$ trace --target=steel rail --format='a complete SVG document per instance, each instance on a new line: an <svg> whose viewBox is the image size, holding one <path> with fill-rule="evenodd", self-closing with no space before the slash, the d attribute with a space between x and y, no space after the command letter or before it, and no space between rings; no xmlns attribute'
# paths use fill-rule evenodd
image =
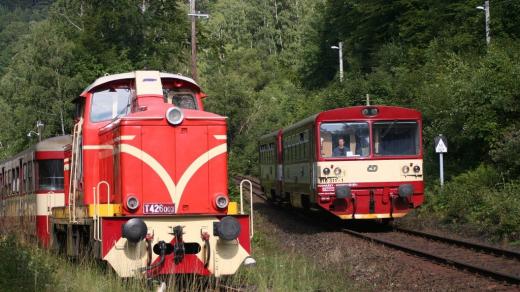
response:
<svg viewBox="0 0 520 292"><path fill-rule="evenodd" d="M494 254L500 256L504 256L510 258L520 259L520 253L512 250L504 249L499 248L488 245L471 242L463 240L454 239L441 236L420 231L408 229L407 228L395 227L394 230L400 232L406 233L445 243L456 245L467 248L474 249L480 251Z"/></svg>
<svg viewBox="0 0 520 292"><path fill-rule="evenodd" d="M345 233L399 250L434 261L438 263L452 266L458 269L465 270L481 275L489 277L500 281L504 281L513 284L520 284L520 277L502 272L495 271L457 260L437 255L424 251L415 248L403 246L387 240L382 239L349 229L343 228L340 230ZM442 242L460 246L511 258L520 259L520 253L514 251L496 248L491 246L485 245L459 240L448 238L413 230L397 227L393 230ZM259 189L260 184L253 180L254 189ZM239 180L243 178L249 178L244 176L235 176L234 178ZM255 191L254 190L255 195L262 197Z"/></svg>
<svg viewBox="0 0 520 292"><path fill-rule="evenodd" d="M400 245L387 240L380 239L369 235L348 229L342 229L342 232L348 233L357 237L387 246L396 249L419 256L444 264L453 266L459 269L467 270L475 273L493 278L500 281L505 281L512 284L520 284L520 277L513 275L495 271L473 265L456 260L440 256L413 248Z"/></svg>

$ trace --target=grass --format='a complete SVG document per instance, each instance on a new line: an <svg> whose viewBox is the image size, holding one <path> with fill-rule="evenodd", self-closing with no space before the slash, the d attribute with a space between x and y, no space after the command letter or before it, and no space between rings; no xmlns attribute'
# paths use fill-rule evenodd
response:
<svg viewBox="0 0 520 292"><path fill-rule="evenodd" d="M125 281L121 281L114 273L110 272L94 262L89 261L77 262L70 261L62 257L57 256L48 251L21 242L13 236L2 236L0 241L0 286L2 291L143 291L146 287L145 283L139 280Z"/></svg>
<svg viewBox="0 0 520 292"><path fill-rule="evenodd" d="M323 267L322 263L315 263L312 259L305 257L296 251L290 250L281 242L277 241L264 230L262 228L265 219L260 215L256 215L255 220L256 224L255 235L253 242L253 255L257 262L256 268L243 268L231 279L231 283L235 286L247 286L256 288L259 291L349 291L354 290L353 283L346 281L342 275L342 271L334 270L329 270Z"/></svg>
<svg viewBox="0 0 520 292"><path fill-rule="evenodd" d="M71 261L47 251L28 244L21 243L12 236L2 236L0 240L0 286L2 291L146 291L151 291L144 281L136 280L123 280L119 278L108 268L104 268L98 263L90 261ZM282 242L278 242L262 228L264 220L261 216L257 214L255 236L253 242L253 255L257 262L256 267L247 268L242 267L236 275L222 279L230 287L244 287L248 290L265 291L343 291L354 290L352 284L345 281L340 272L323 270L319 263L315 263L309 258L305 258L295 251L288 251ZM190 283L182 283L187 291L205 290L208 286L199 279ZM179 282L168 281L169 290L174 291Z"/></svg>

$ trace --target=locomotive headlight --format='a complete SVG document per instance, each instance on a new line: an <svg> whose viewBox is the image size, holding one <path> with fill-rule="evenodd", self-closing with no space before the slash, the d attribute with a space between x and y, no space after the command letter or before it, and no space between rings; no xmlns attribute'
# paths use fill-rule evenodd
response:
<svg viewBox="0 0 520 292"><path fill-rule="evenodd" d="M338 176L342 173L342 170L338 167L334 169L334 173L337 177Z"/></svg>
<svg viewBox="0 0 520 292"><path fill-rule="evenodd" d="M226 196L222 195L218 195L215 199L215 203L218 209L224 209L228 206L229 202L228 198Z"/></svg>
<svg viewBox="0 0 520 292"><path fill-rule="evenodd" d="M134 211L138 209L139 205L139 201L135 196L131 195L129 197L128 195L126 202L126 206L129 210L133 212Z"/></svg>
<svg viewBox="0 0 520 292"><path fill-rule="evenodd" d="M169 123L173 125L178 125L183 122L184 117L183 113L181 109L177 107L171 107L166 113L166 117Z"/></svg>
<svg viewBox="0 0 520 292"><path fill-rule="evenodd" d="M419 173L421 169L420 166L417 165L413 167L413 171L416 173Z"/></svg>
<svg viewBox="0 0 520 292"><path fill-rule="evenodd" d="M409 173L410 169L409 167L405 165L405 166L402 167L402 172L406 174L407 173Z"/></svg>
<svg viewBox="0 0 520 292"><path fill-rule="evenodd" d="M330 169L329 168L325 168L324 167L323 172L325 175L329 175L330 173Z"/></svg>

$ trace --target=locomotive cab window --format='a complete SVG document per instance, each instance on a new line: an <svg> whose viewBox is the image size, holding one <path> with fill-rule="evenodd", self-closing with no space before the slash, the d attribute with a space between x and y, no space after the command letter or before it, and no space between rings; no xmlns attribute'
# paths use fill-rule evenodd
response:
<svg viewBox="0 0 520 292"><path fill-rule="evenodd" d="M195 96L194 96L193 92L184 90L182 91L171 89L163 89L164 98L167 103L172 104L180 108L197 110L198 108Z"/></svg>
<svg viewBox="0 0 520 292"><path fill-rule="evenodd" d="M362 157L367 157L370 152L369 128L368 123L362 122L336 122L332 123L322 123L320 126L320 144L322 158L334 158L347 157L351 158Z"/></svg>
<svg viewBox="0 0 520 292"><path fill-rule="evenodd" d="M374 148L374 154L384 156L419 155L419 131L417 122L413 121L386 121L384 122L377 122L373 124Z"/></svg>
<svg viewBox="0 0 520 292"><path fill-rule="evenodd" d="M39 190L63 190L64 186L64 169L63 160L57 159L53 160L42 160L38 162L39 178Z"/></svg>
<svg viewBox="0 0 520 292"><path fill-rule="evenodd" d="M93 122L98 122L107 121L127 114L129 110L131 102L131 90L126 87L121 87L119 88L111 88L95 92L92 97L92 102L90 116L90 120Z"/></svg>

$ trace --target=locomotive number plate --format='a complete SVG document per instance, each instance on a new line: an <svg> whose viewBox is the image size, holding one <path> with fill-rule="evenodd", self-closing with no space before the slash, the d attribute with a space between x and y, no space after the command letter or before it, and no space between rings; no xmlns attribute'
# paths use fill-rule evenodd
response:
<svg viewBox="0 0 520 292"><path fill-rule="evenodd" d="M319 177L319 183L339 183L343 182L343 178L335 177Z"/></svg>
<svg viewBox="0 0 520 292"><path fill-rule="evenodd" d="M160 215L163 214L174 214L175 212L175 205L173 204L168 204L153 203L149 204L144 204L144 214Z"/></svg>

